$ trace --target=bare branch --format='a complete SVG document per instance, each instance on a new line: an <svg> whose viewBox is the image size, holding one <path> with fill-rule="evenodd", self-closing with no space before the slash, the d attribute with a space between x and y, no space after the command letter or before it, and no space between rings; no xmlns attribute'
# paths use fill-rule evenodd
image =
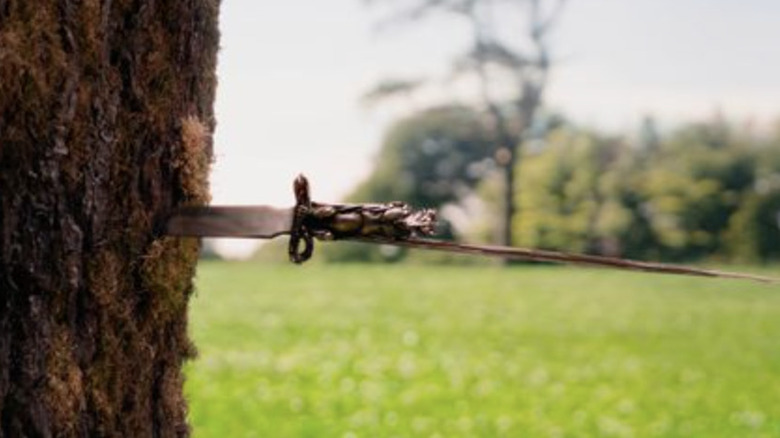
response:
<svg viewBox="0 0 780 438"><path fill-rule="evenodd" d="M400 79L390 78L382 81L365 93L361 98L361 102L365 105L372 105L386 99L400 95L410 95L426 82L422 79Z"/></svg>
<svg viewBox="0 0 780 438"><path fill-rule="evenodd" d="M462 15L466 14L473 9L477 0L419 0L413 5L402 8L396 13L379 23L378 28L383 29L420 20L426 18L430 14L436 11L442 11ZM383 0L367 0L368 3L377 3Z"/></svg>
<svg viewBox="0 0 780 438"><path fill-rule="evenodd" d="M541 36L545 35L556 25L562 14L567 0L558 0L555 4L552 11L548 14L546 18L541 21L539 25L539 31Z"/></svg>

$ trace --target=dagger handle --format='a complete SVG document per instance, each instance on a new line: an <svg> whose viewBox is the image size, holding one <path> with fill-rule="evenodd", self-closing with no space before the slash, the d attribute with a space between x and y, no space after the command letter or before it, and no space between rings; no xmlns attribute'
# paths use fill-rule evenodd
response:
<svg viewBox="0 0 780 438"><path fill-rule="evenodd" d="M403 202L395 202L376 204L330 204L311 202L308 182L303 175L299 175L294 182L294 188L296 203L289 248L290 259L295 263L301 263L309 259L313 252L313 238L324 240L366 239L387 240L403 240L411 237L428 236L434 234L436 226L436 211L431 209L416 210Z"/></svg>

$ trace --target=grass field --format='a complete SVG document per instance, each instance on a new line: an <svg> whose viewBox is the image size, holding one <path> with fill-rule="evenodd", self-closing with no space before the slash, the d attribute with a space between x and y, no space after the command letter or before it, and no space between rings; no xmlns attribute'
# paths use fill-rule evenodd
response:
<svg viewBox="0 0 780 438"><path fill-rule="evenodd" d="M731 437L780 437L780 288L753 283L549 267L444 267L356 265L269 266L210 262L199 266L197 293L191 308L191 333L199 349L199 358L188 365L186 386L195 438L216 437Z"/></svg>

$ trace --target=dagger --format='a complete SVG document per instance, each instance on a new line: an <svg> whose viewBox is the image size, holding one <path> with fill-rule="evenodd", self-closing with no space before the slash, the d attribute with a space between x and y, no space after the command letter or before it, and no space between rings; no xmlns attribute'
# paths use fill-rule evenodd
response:
<svg viewBox="0 0 780 438"><path fill-rule="evenodd" d="M288 251L291 262L301 264L313 255L314 239L326 241L344 240L503 258L508 259L596 266L648 272L721 278L747 279L767 283L776 283L780 280L762 276L677 265L527 248L472 244L431 239L436 227L436 211L431 209L414 209L405 203L397 202L370 204L332 204L311 202L308 180L300 174L293 183L296 205L286 208L266 206L191 206L178 208L167 219L164 231L166 235L188 237L224 237L270 239L284 235L290 235Z"/></svg>

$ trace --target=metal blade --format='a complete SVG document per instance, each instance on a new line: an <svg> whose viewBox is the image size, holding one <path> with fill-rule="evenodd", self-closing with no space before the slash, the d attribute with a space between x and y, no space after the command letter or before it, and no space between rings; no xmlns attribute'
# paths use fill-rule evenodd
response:
<svg viewBox="0 0 780 438"><path fill-rule="evenodd" d="M166 234L178 236L253 238L260 238L269 239L281 235L290 233L293 221L293 208L277 208L266 206L203 206L199 207L186 207L175 211L170 217L166 225Z"/></svg>

